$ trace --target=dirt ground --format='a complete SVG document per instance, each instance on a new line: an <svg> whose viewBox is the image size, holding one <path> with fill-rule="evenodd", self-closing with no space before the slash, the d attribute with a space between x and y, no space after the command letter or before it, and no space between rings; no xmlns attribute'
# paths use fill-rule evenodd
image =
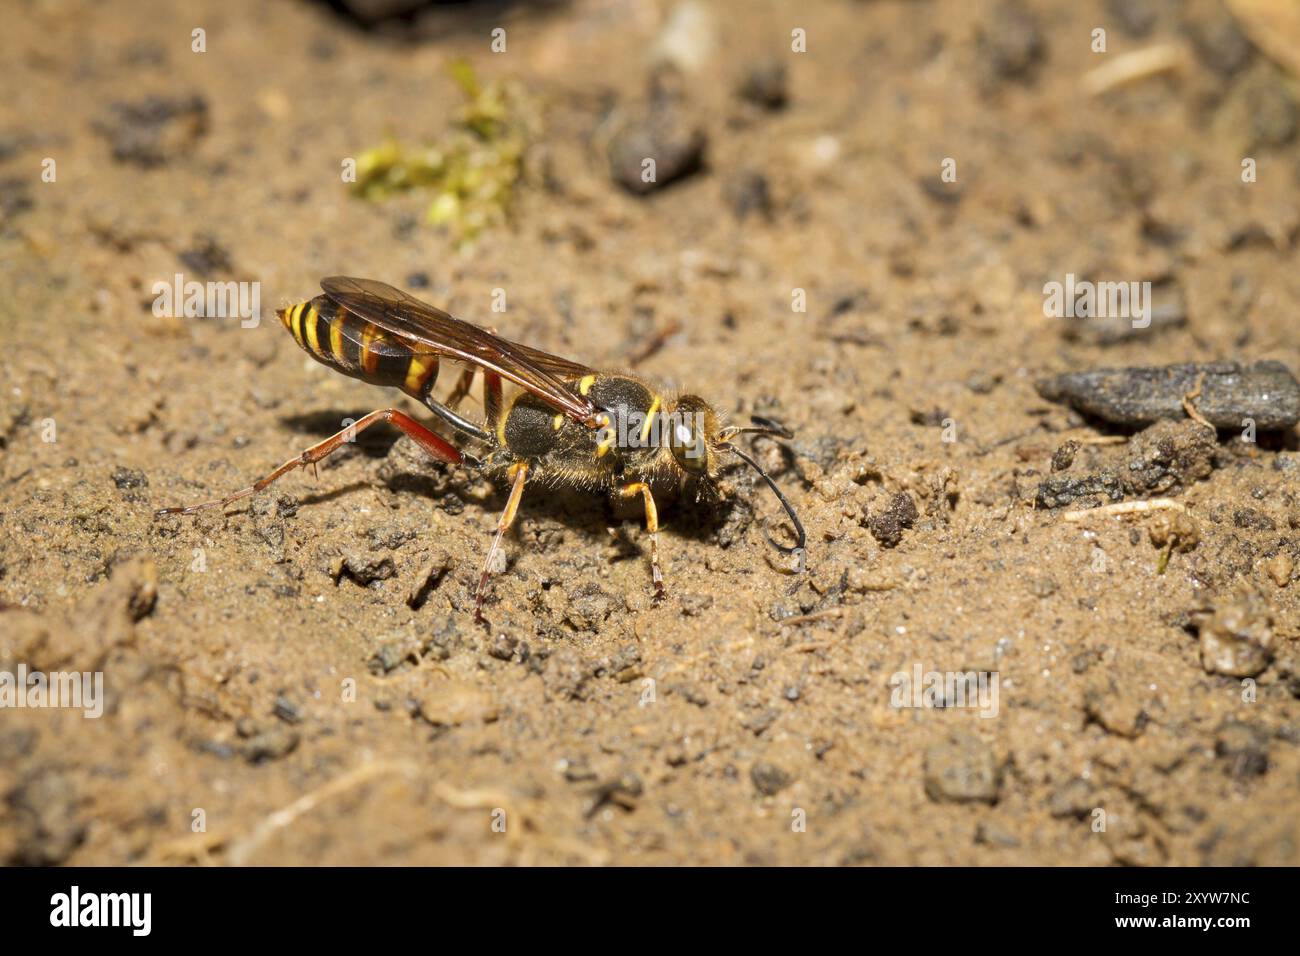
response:
<svg viewBox="0 0 1300 956"><path fill-rule="evenodd" d="M635 2L620 0L446 9L371 30L312 3L32 2L0 34L0 670L103 672L104 716L65 709L0 710L0 859L12 864L1300 864L1300 574L1297 435L1199 434L1190 419L1133 437L1039 397L1039 376L1093 367L1272 358L1300 371L1296 78L1253 46L1219 2ZM732 496L719 510L665 502L661 544L669 595L654 603L639 509L543 488L527 494L481 627L473 619L473 588L505 494L468 471L427 462L408 440L380 429L252 500L182 519L152 512L234 490L371 408L417 403L331 372L305 355L272 315L334 273L382 279L521 342L704 393L735 419L775 416L797 437L751 444L796 506L810 537L804 574L765 543L789 534L775 500L744 468L726 472ZM454 57L528 90L542 118L510 219L465 249L422 221L427 194L370 202L349 194L340 165L392 135L416 143L440 137L463 100L447 70ZM651 81L673 85L674 123L705 138L702 168L643 196L613 181L609 143L644 110ZM1166 550L1153 542L1179 511L1067 518L1038 495L1068 439L1082 442L1065 474L1144 474L1163 441L1176 452L1153 482L1119 495L1173 498L1195 523ZM1095 322L1045 317L1043 284L1066 276L1156 282L1158 313L1150 329L1109 335ZM263 319L155 317L153 284L186 279L259 283ZM895 707L895 673L996 671L998 707ZM1150 47L1176 54L1164 67L1096 95L1085 79L1092 69Z"/></svg>

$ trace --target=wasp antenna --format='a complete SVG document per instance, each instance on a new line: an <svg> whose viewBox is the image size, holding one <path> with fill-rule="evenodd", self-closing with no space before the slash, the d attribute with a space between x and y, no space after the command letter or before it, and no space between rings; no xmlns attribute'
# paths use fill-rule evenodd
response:
<svg viewBox="0 0 1300 956"><path fill-rule="evenodd" d="M751 416L751 420L754 424L750 426L729 426L723 430L721 437L725 442L740 434L751 434L790 439L794 437L793 432L785 426L774 420L758 416Z"/></svg>
<svg viewBox="0 0 1300 956"><path fill-rule="evenodd" d="M767 534L767 541L780 552L798 556L800 572L805 569L806 554L805 550L806 538L805 530L792 505L775 482L761 467L756 460L747 454L734 444L724 443L720 447L731 452L751 466L774 493L783 507L795 528L797 543L792 547L782 545Z"/></svg>

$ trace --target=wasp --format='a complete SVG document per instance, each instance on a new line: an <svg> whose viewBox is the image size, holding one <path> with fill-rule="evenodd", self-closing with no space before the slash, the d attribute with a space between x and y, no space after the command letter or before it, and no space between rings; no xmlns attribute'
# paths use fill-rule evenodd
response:
<svg viewBox="0 0 1300 956"><path fill-rule="evenodd" d="M475 615L479 622L495 561L505 534L514 522L526 484L565 486L642 500L650 543L650 564L656 600L666 594L658 553L659 519L653 489L670 483L701 500L719 500L719 475L731 455L751 466L777 497L794 526L796 544L787 547L768 538L773 546L804 563L806 534L794 508L771 477L734 441L742 432L791 439L791 433L776 422L755 416L751 426L726 425L720 413L697 394L672 394L630 373L600 371L547 352L506 340L377 280L330 276L321 281L323 294L276 312L299 346L329 368L378 386L395 387L422 403L464 440L478 445L478 455L465 451L395 407L373 411L237 492L198 504L160 509L157 514L191 514L210 507L224 507L261 491L288 472L316 463L379 421L396 427L437 461L475 467L510 486L475 592ZM463 367L452 392L440 402L432 395L443 360ZM478 422L457 411L481 373L484 421Z"/></svg>

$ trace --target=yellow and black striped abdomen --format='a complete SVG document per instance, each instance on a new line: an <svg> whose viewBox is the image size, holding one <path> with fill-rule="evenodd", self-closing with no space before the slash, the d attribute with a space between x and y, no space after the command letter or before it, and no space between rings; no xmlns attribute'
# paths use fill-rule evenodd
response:
<svg viewBox="0 0 1300 956"><path fill-rule="evenodd" d="M340 307L327 296L320 296L281 310L277 314L300 346L320 362L342 373L375 385L398 388L423 402L437 381L439 362L437 355L416 351L418 346L385 331L361 317Z"/></svg>

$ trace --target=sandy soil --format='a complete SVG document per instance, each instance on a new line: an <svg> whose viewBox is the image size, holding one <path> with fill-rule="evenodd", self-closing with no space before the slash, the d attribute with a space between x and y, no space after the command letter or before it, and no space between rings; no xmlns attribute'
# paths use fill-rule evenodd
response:
<svg viewBox="0 0 1300 956"><path fill-rule="evenodd" d="M0 859L11 863L1300 864L1300 695L1296 437L1228 434L1158 488L1191 513L1199 541L1159 573L1153 514L1072 521L1034 501L1060 446L1110 433L1035 393L1039 375L1094 366L1275 358L1300 370L1294 80L1249 45L1218 3L722 2L691 7L676 32L670 4L611 0L433 15L411 41L362 30L313 4L21 2L0 37L0 602L0 670L102 671L107 705L99 720L68 710L0 710ZM578 494L528 495L483 627L473 623L472 588L505 494L467 472L427 463L405 438L376 433L252 501L192 518L155 519L153 509L234 490L361 413L403 400L313 364L269 313L337 273L381 278L517 339L598 365L624 366L661 330L673 332L637 371L708 395L732 416L773 415L796 429L795 441L753 445L789 493L809 531L808 572L797 575L763 539L782 524L773 498L739 469L723 509L665 508L666 602L653 604L639 513ZM461 101L446 66L467 56L485 79L514 77L539 101L545 124L511 222L466 251L418 221L428 199L357 200L340 181L340 164L393 132L409 142L439 137ZM680 120L708 135L704 168L643 197L613 183L605 150L615 130L641 109L658 48L682 62ZM1043 284L1066 275L1159 282L1174 302L1150 331L1115 338L1043 313ZM186 278L260 282L264 321L153 316L153 283ZM892 707L892 674L996 670L999 709ZM1163 43L1179 52L1172 70L1090 97L1084 74L1119 55ZM1068 474L1128 468L1153 444L1139 435L1126 443L1082 445ZM784 64L789 102L771 110L736 93L754 66ZM1214 627L1263 660L1223 665ZM166 96L164 115L114 108ZM507 28L507 53L489 51L492 27ZM1095 27L1107 28L1108 53L1090 51ZM1258 181L1242 183L1242 157L1257 160ZM806 29L807 53L790 51L793 28ZM190 51L194 27L206 29L206 53Z"/></svg>

